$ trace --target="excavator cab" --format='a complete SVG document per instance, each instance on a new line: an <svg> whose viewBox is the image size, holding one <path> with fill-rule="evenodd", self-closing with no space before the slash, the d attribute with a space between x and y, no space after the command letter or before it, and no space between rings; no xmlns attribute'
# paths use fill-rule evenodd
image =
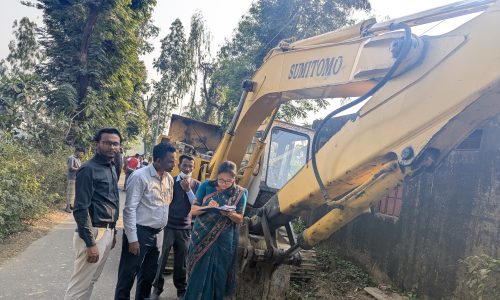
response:
<svg viewBox="0 0 500 300"><path fill-rule="evenodd" d="M270 133L266 138L266 145L259 163L255 168L248 186L249 194L247 201L247 206L257 208L263 206L271 196L275 194L281 188L306 164L310 157L312 148L312 139L314 135L314 130L306 127L275 120L271 126ZM245 167L248 163L248 159L253 152L257 142L262 136L264 129L264 124L257 132L251 143L247 149L247 154L241 166ZM251 208L246 212L250 213Z"/></svg>

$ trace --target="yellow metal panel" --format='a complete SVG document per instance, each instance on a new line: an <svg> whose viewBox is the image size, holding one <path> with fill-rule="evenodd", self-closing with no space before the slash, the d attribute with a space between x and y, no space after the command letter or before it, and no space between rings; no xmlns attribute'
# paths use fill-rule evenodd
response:
<svg viewBox="0 0 500 300"><path fill-rule="evenodd" d="M352 26L332 32L327 33L295 42L290 45L291 48L309 47L312 45L316 45L341 42L347 40L356 38L362 35L364 30L368 27L374 24L376 20L372 18L372 19L362 21Z"/></svg>
<svg viewBox="0 0 500 300"><path fill-rule="evenodd" d="M354 95L360 95L371 87L374 83L358 82L350 82L350 75L362 41L332 46L323 46L318 49L298 50L276 55L270 58L263 68L259 70L253 79L257 83L255 91L248 95L235 131L234 137L236 141L228 149L228 159L240 163L245 150L258 127L267 116L283 101L289 100L284 97L292 96L297 99L317 97L327 97ZM349 82L349 86L340 89L338 86ZM322 66L317 65L323 60ZM272 74L279 74L279 76L272 76Z"/></svg>
<svg viewBox="0 0 500 300"><path fill-rule="evenodd" d="M492 96L500 90L500 35L493 35L481 29L497 27L500 22L500 14L497 9L488 12L451 33L441 37L436 37L429 40L429 54L419 68L392 80L378 93L369 102L362 110L358 119L349 123L326 144L318 153L319 169L321 175L333 195L339 195L360 184L366 174L373 174L380 164L380 159L390 152L399 155L404 147L411 146L418 155L423 147L451 121L456 123L462 118L468 118L470 122L459 122L460 126L455 129L465 134L474 128L478 122L494 114L500 113L500 101ZM311 187L312 169L309 163L278 193L281 213L296 214L304 207L312 208L324 203L317 187ZM483 115L475 113L476 120L474 122L467 116L477 110L482 111ZM462 43L466 35L468 40ZM459 141L447 141L452 144Z"/></svg>
<svg viewBox="0 0 500 300"><path fill-rule="evenodd" d="M344 209L333 209L314 224L305 230L303 233L304 242L311 247L328 238L332 233L336 231L359 215L366 211L385 195L390 192L393 188L402 183L403 175L397 166L391 166L391 171L382 175L378 178L369 187L351 195L347 201L342 203L346 205Z"/></svg>
<svg viewBox="0 0 500 300"><path fill-rule="evenodd" d="M399 157L404 148L411 147L418 156L425 147L433 146L442 152L446 152L479 123L500 111L500 35L492 33L496 28L500 28L500 2L497 2L484 13L453 31L442 36L426 38L427 53L419 65L399 76L392 79L370 99L354 122L348 122L317 154L319 172L331 196L340 197L366 182L381 170L387 162ZM301 48L279 53L277 48L253 78L256 88L248 94L233 136L226 135L211 165L212 169L225 158L240 163L248 145L262 121L281 103L291 99L303 99L321 97L359 96L371 89L384 71L391 65L393 58L388 53L391 39L379 43L364 37L334 44L317 45L315 40L300 44ZM311 164L309 163L277 193L281 214L296 215L325 203L315 182ZM341 212L334 210L306 233L305 238L311 244L315 244L364 210L384 186L388 187L393 183L387 182L376 192L365 196Z"/></svg>

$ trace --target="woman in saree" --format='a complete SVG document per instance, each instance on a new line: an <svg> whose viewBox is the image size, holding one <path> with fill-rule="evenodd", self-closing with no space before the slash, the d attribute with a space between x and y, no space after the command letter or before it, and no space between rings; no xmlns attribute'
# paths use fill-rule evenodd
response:
<svg viewBox="0 0 500 300"><path fill-rule="evenodd" d="M205 300L221 299L234 293L236 286L236 261L239 229L237 225L243 223L243 215L248 193L247 190L236 185L236 165L230 161L224 161L219 167L217 173L217 179L213 181L208 180L201 184L196 193L197 200L192 207L192 215L197 216L194 225L192 235L192 242L189 252L187 266L188 284L184 300ZM203 211L208 207L221 207L225 205L236 207L234 211Z"/></svg>

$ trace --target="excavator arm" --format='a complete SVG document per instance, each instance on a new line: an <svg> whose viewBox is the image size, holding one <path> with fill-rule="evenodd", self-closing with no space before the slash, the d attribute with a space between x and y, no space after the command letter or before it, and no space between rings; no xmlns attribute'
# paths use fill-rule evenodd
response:
<svg viewBox="0 0 500 300"><path fill-rule="evenodd" d="M407 176L438 162L482 122L500 112L500 36L494 31L500 27L500 1L464 1L397 20L378 24L372 19L349 28L289 44L284 43L271 51L251 81L247 82L232 124L212 158L209 168L214 179L215 169L223 160L242 161L246 148L260 124L286 101L317 98L360 97L370 92L371 96L358 113L354 121L350 121L315 153L316 168L311 160L260 209L258 216L253 217L249 230L264 233L284 225L304 212L326 204L334 209L303 232L290 253L298 248L311 248L366 210ZM400 29L415 25L479 11L480 15L448 33L432 37L418 37Z"/></svg>

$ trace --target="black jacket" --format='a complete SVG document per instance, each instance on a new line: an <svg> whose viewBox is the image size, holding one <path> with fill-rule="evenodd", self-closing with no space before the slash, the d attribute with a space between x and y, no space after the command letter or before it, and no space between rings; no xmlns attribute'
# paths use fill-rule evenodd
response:
<svg viewBox="0 0 500 300"><path fill-rule="evenodd" d="M191 229L191 223L192 219L190 211L191 211L191 203L190 203L186 192L182 188L178 179L177 175L174 179L174 188L173 199L170 204L169 209L168 222L166 226L167 228L180 229ZM192 179L191 182L191 189L195 195L200 183L198 180Z"/></svg>
<svg viewBox="0 0 500 300"><path fill-rule="evenodd" d="M114 223L118 220L119 212L119 195L117 183L117 177L114 165L111 161L102 155L96 154L92 159L83 164L77 173L76 178L75 203L73 213L78 229L79 236L85 241L87 248L96 244L91 230L92 224L105 223Z"/></svg>

